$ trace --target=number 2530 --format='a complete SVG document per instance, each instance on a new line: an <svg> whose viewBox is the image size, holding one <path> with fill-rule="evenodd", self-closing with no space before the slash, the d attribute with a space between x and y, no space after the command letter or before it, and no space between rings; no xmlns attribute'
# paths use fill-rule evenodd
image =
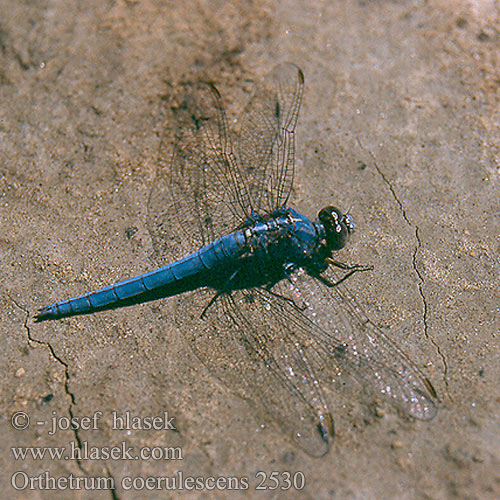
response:
<svg viewBox="0 0 500 500"><path fill-rule="evenodd" d="M281 472L275 471L268 473L260 471L255 474L257 480L259 481L255 489L258 490L274 490L278 489L285 490L293 489L298 490L302 490L306 485L305 475L299 471L292 474L292 473L285 471Z"/></svg>

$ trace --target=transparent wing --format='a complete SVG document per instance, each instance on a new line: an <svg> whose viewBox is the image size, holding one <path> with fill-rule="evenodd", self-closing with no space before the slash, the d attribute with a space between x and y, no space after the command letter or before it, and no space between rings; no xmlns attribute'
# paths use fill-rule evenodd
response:
<svg viewBox="0 0 500 500"><path fill-rule="evenodd" d="M345 286L339 285L331 290L303 272L293 276L291 282L284 280L278 283L270 290L259 288L240 290L218 297L201 318L203 312L216 292L209 290L198 290L178 298L176 321L191 347L210 372L226 386L254 404L268 420L272 420L303 449L312 456L321 456L328 451L333 433L333 421L330 408L337 414L342 404L342 397L384 398L400 410L416 419L432 419L437 412L437 397L430 383L417 368L382 331L368 321Z"/></svg>
<svg viewBox="0 0 500 500"><path fill-rule="evenodd" d="M160 260L171 261L196 250L224 233L230 232L244 220L251 212L248 192L233 153L226 117L218 91L211 84L197 83L178 88L179 101L166 110L164 134L160 146L156 176L148 203L148 225L153 241L155 253ZM174 133L176 138L171 145ZM174 131L171 124L175 124Z"/></svg>
<svg viewBox="0 0 500 500"><path fill-rule="evenodd" d="M317 362L317 366L322 367L317 373L317 379L325 383L339 373L355 380L363 390L387 399L390 403L405 413L415 418L425 420L433 418L437 410L437 397L431 384L414 364L394 343L385 333L370 322L359 307L354 297L344 285L340 284L333 288L328 288L320 282L304 273L293 278L291 283L281 282L278 286L282 289L281 293L296 302L303 304L303 310L295 311L288 308L281 308L277 314L284 315L290 323L295 322L299 327L295 330L304 343L308 338L316 357L322 360Z"/></svg>
<svg viewBox="0 0 500 500"><path fill-rule="evenodd" d="M301 71L291 63L278 66L261 82L242 115L239 133L231 136L220 96L216 88L206 83L187 84L177 89L178 102L170 102L166 111L164 133L161 141L156 174L148 205L148 224L156 255L162 263L181 257L239 226L254 212L270 212L284 204L288 198L292 186L294 167L294 132L302 96L304 79Z"/></svg>
<svg viewBox="0 0 500 500"><path fill-rule="evenodd" d="M179 299L176 317L182 332L194 351L209 371L227 387L249 401L259 410L264 419L278 424L284 433L293 438L299 446L312 456L322 456L328 451L333 430L333 423L320 388L315 379L308 359L310 347L297 337L294 327L288 324L286 315L277 315L282 307L274 304L282 300L261 289L234 291L231 296L221 295L208 309L202 320L200 315L214 293L206 290L199 290ZM281 306L286 307L286 301Z"/></svg>
<svg viewBox="0 0 500 500"><path fill-rule="evenodd" d="M213 296L214 291L200 290L179 299L176 317L183 333L199 358L224 385L250 401L263 411L266 417L276 423L310 455L320 456L328 451L333 430L333 422L330 407L335 413L342 404L340 392L345 384L350 382L350 394L384 398L410 416L420 419L431 419L437 411L437 400L432 386L416 367L383 332L368 321L346 288L340 285L331 290L306 274L297 274L291 282L281 281L270 290L259 288L238 291L219 297L207 310L204 319L200 319L203 310Z"/></svg>
<svg viewBox="0 0 500 500"><path fill-rule="evenodd" d="M302 71L290 62L276 66L258 85L255 93L246 107L239 121L240 125L239 133L235 142L235 151L246 177L254 210L258 212L271 212L287 203L292 187L295 163L295 141L294 134L303 94L304 78Z"/></svg>

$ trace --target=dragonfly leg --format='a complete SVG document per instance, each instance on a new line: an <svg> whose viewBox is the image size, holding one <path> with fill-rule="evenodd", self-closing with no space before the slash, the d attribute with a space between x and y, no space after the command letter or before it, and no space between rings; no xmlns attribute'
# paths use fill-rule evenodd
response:
<svg viewBox="0 0 500 500"><path fill-rule="evenodd" d="M265 287L268 292L272 295L286 301L299 311L303 311L308 307L305 305L299 305L291 298L277 293L272 291L271 289L274 283L270 283ZM284 278L288 280L293 287L294 284L291 275L296 268L295 264L287 264L283 269Z"/></svg>
<svg viewBox="0 0 500 500"><path fill-rule="evenodd" d="M320 274L317 275L316 278L327 286L332 288L336 286L344 281L357 272L362 272L372 270L373 266L370 265L368 266L356 264L348 264L342 263L330 258L324 259L327 263L348 271L343 277L336 281L332 281L325 277Z"/></svg>
<svg viewBox="0 0 500 500"><path fill-rule="evenodd" d="M204 319L204 317L206 313L211 306L217 299L219 297L224 293L225 293L230 289L228 285L235 277L238 274L239 270L238 268L225 282L224 285L221 290L217 290L216 294L211 298L207 305L203 310L200 316L200 319Z"/></svg>
<svg viewBox="0 0 500 500"><path fill-rule="evenodd" d="M328 257L325 260L327 263L344 270L363 271L369 270L373 270L373 266L371 265L353 264L347 264Z"/></svg>
<svg viewBox="0 0 500 500"><path fill-rule="evenodd" d="M200 316L200 319L204 319L206 313L211 306L223 292L219 291L217 291L213 297L210 300L203 310Z"/></svg>
<svg viewBox="0 0 500 500"><path fill-rule="evenodd" d="M301 312L308 308L306 305L299 305L291 298L277 293L273 291L266 287L266 289L268 293L289 303L293 307Z"/></svg>

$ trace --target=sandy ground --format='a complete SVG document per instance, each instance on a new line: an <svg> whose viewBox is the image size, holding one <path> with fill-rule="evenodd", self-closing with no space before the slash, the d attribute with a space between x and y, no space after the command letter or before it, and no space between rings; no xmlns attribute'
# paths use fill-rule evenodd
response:
<svg viewBox="0 0 500 500"><path fill-rule="evenodd" d="M301 1L265 2L85 1L0 1L0 90L1 310L1 498L241 498L500 499L499 239L500 211L499 13L496 2ZM348 284L371 320L385 328L433 382L441 400L438 416L430 422L411 422L389 408L376 409L364 398L354 411L333 408L338 434L328 455L317 460L301 452L287 437L200 365L176 328L169 300L84 317L37 324L32 319L37 307L153 269L151 241L146 228L147 209L160 133L161 105L179 82L206 78L217 84L233 117L248 98L254 80L285 59L301 66L306 78L304 103L299 123L295 205L310 215L329 202L350 208L359 229L343 255L344 260L374 264L374 271L353 277ZM90 446L181 446L184 460L114 460L14 459L12 446L70 446L71 441ZM136 491L124 489L123 478L173 475L179 470L186 476L249 477L248 491ZM13 489L11 479L18 472L18 485L47 471L52 477L113 477L116 491ZM113 411L143 416L174 415L177 431L124 431L111 429ZM257 491L258 472L303 472L307 483L303 491ZM97 429L49 431L51 418L90 417L102 411ZM20 411L31 419L27 429L15 430L10 417Z"/></svg>

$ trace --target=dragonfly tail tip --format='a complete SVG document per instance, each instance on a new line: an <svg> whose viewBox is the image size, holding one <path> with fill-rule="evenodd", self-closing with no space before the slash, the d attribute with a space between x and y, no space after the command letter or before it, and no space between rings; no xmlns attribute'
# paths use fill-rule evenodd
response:
<svg viewBox="0 0 500 500"><path fill-rule="evenodd" d="M47 307L43 307L38 310L33 320L37 323L47 320L53 319L54 316L50 308Z"/></svg>

